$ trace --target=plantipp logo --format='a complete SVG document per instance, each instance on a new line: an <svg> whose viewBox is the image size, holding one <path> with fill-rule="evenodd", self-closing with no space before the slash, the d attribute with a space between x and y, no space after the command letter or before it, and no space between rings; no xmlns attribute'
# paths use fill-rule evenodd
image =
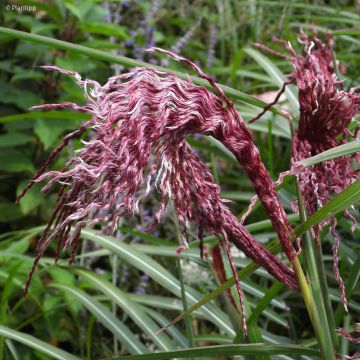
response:
<svg viewBox="0 0 360 360"><path fill-rule="evenodd" d="M21 5L11 4L13 5L8 4L3 8L7 11L25 12L35 12L36 10L36 6L25 5Z"/></svg>

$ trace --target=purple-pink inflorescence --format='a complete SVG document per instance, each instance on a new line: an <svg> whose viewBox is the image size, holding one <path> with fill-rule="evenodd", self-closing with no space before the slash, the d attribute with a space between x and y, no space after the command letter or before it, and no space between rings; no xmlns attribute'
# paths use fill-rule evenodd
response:
<svg viewBox="0 0 360 360"><path fill-rule="evenodd" d="M316 31L311 39L301 32L301 40L304 45L305 56L301 56L288 46L291 56L291 60L295 69L291 76L295 80L299 90L300 116L298 130L294 132L293 149L293 160L296 162L315 155L347 142L346 136L356 137L359 127L352 133L347 129L354 116L360 113L360 95L356 93L354 89L344 90L342 83L335 74L335 66L333 62L332 45L332 39L329 35L327 43L323 43L317 36ZM299 173L299 183L308 215L311 215L330 200L331 194L337 194L343 190L359 177L359 172L353 169L352 160L359 161L359 154L354 154L337 158L317 164L305 169ZM330 231L334 237L335 241L333 248L334 264L334 273L339 284L345 309L347 309L344 284L340 276L338 268L338 249L341 237L335 232L336 220L333 216ZM317 240L320 231L326 222L313 227L315 237ZM345 215L350 218L355 226L355 220L347 210Z"/></svg>
<svg viewBox="0 0 360 360"><path fill-rule="evenodd" d="M356 336L350 335L352 334L348 332L344 330L346 329L340 328L337 331L345 337L348 341L353 343L356 344L360 344L360 336L359 338L360 332L360 325L358 322L357 327L358 325L359 329L357 329L353 332L357 335ZM351 360L360 359L360 353L356 353L350 356L346 356L347 359Z"/></svg>
<svg viewBox="0 0 360 360"><path fill-rule="evenodd" d="M114 234L121 216L130 216L137 211L139 201L147 196L153 185L161 192L160 206L154 217L153 226L159 223L169 200L173 201L180 223L183 227L182 240L185 247L187 242L187 231L191 223L198 225L200 242L204 231L216 235L229 258L243 308L242 293L230 252L229 241L289 288L298 288L294 271L258 243L226 206L220 195L220 188L214 181L212 174L186 142L186 136L194 134L212 135L233 152L251 180L258 195L265 207L283 245L284 250L290 259L295 255L290 239L292 230L269 176L260 158L259 151L253 143L252 136L232 104L215 82L190 61L172 53L157 49L178 60L184 61L193 68L219 92L219 97L203 87L194 85L190 80L181 80L175 75L148 68L143 69L137 68L128 73L112 77L103 87L95 81L82 80L79 74L52 66L43 66L48 70L55 70L74 77L79 85L84 88L88 104L81 106L71 103L41 105L33 108L46 110L68 108L89 113L92 117L76 131L66 136L63 143L53 152L30 184L19 197L20 199L33 183L49 179L43 190L47 190L57 183L60 187L57 205L50 222L38 242L36 258L26 286L27 291L32 275L41 256L52 241L57 238L57 258L63 248L71 247L74 258L82 228L92 226L103 220L107 225L103 233ZM87 128L91 128L96 135L88 142L83 141L83 146L60 171L43 172L51 161L71 139ZM243 327L246 334L246 325L243 312Z"/></svg>
<svg viewBox="0 0 360 360"><path fill-rule="evenodd" d="M263 111L249 122L256 121L273 105L277 102L287 85L296 83L299 93L300 118L297 130L294 134L292 149L294 165L290 171L283 173L282 177L291 173L298 176L300 187L307 213L311 215L331 199L332 194L338 194L359 177L359 170L354 170L352 162L359 162L360 157L358 153L333 159L307 168L299 167L299 162L303 160L348 142L346 136L356 138L360 125L355 126L353 133L348 128L355 115L360 114L360 96L354 87L347 92L343 86L343 82L338 79L333 51L333 39L329 33L328 40L325 44L318 38L315 26L313 32L313 37L309 38L302 30L299 41L304 45L304 56L295 52L290 43L277 39L280 42L284 44L290 55L285 55L260 44L254 44L259 48L275 55L280 56L292 62L294 70L289 76L289 80L285 82L274 101L266 106ZM335 241L333 247L334 273L340 287L342 301L347 311L347 302L345 294L345 287L338 268L338 250L340 243L340 235L335 231L336 225L336 218L332 216L324 222L313 227L313 234L318 242L320 230L331 221L330 232L333 236ZM241 220L242 222L251 211L257 198L255 197ZM353 223L352 230L355 230L356 220L346 209L345 214ZM338 68L343 69L342 63Z"/></svg>

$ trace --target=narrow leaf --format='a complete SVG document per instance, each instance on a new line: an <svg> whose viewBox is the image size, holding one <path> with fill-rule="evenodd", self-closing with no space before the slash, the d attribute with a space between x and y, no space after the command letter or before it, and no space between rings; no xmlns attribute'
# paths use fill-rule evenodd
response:
<svg viewBox="0 0 360 360"><path fill-rule="evenodd" d="M111 358L114 360L155 360L179 358L184 358L204 356L248 355L252 356L260 354L267 355L281 355L285 354L300 355L307 355L317 357L321 356L320 355L319 351L301 346L291 345L269 345L261 343L255 344L229 345L212 346L193 348L168 352L157 353L134 356L124 356Z"/></svg>
<svg viewBox="0 0 360 360"><path fill-rule="evenodd" d="M80 360L80 358L53 346L49 344L30 335L7 328L9 327L0 326L0 336L14 340L41 352L49 356L54 359L63 360Z"/></svg>
<svg viewBox="0 0 360 360"><path fill-rule="evenodd" d="M161 71L171 72L183 79L187 79L189 75L188 74L168 69L163 67L157 66L118 55L72 43L51 38L34 34L3 27L0 27L0 33L8 36L35 43L49 46L55 48L73 51L78 53L109 62L120 64L126 67L151 67ZM256 98L226 86L221 85L222 90L231 98L259 107L263 108L266 104L262 101ZM197 85L203 86L213 92L213 88L209 85L207 81L194 76L190 76L191 80ZM282 112L276 109L272 109L273 112L283 116Z"/></svg>

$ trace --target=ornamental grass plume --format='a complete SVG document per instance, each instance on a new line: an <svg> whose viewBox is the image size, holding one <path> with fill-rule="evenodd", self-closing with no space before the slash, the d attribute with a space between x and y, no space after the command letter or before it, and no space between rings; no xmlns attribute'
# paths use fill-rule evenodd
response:
<svg viewBox="0 0 360 360"><path fill-rule="evenodd" d="M121 217L130 216L137 211L139 201L148 195L153 185L160 191L160 205L154 217L151 229L159 223L169 200L173 201L182 229L182 242L185 247L190 223L197 224L201 245L204 231L218 236L223 249L228 255L242 306L242 293L236 270L231 257L229 241L289 288L298 289L294 271L258 243L226 206L220 195L220 188L214 181L212 174L185 140L186 136L194 134L210 135L222 142L236 157L247 173L273 224L278 233L285 252L290 259L295 255L290 239L292 230L269 176L260 158L259 151L254 144L252 136L230 101L216 83L189 60L166 51L157 49L180 61L184 61L194 69L218 91L219 97L203 87L195 85L189 80L181 80L173 74L161 72L151 68L137 68L127 73L111 77L104 86L92 80L83 80L79 74L53 66L43 66L47 70L55 70L73 77L80 86L84 88L87 104L83 106L70 103L40 105L32 108L46 110L67 108L89 113L92 117L78 129L65 137L63 143L56 148L34 178L19 197L18 201L35 181L49 180L42 190L47 191L57 183L60 187L57 205L48 225L38 242L36 257L25 290L27 291L31 277L41 256L52 241L57 238L57 259L61 250L71 246L71 259L74 258L82 228L92 226L100 222L107 224L104 233L113 234ZM48 165L73 137L78 135L86 129L92 129L95 133L94 138L88 142L83 141L83 146L60 171L44 172ZM246 334L245 312L243 311L243 327Z"/></svg>
<svg viewBox="0 0 360 360"><path fill-rule="evenodd" d="M313 35L310 39L302 30L299 39L304 48L304 55L296 53L290 44L280 40L291 55L287 56L257 43L258 47L276 55L283 57L292 62L294 70L289 76L289 80L285 82L274 102L268 105L261 114L250 121L255 121L278 100L286 85L296 83L298 90L300 113L298 128L294 133L292 146L293 160L295 164L305 159L348 142L347 136L355 138L360 127L356 126L353 134L348 128L355 115L360 114L360 95L355 92L356 88L346 91L336 73L336 65L333 52L333 38L329 35L326 43L322 42L317 35L316 28L313 28ZM298 176L301 193L304 199L304 204L308 215L312 215L331 199L332 194L338 194L359 177L359 171L353 169L352 161L359 162L360 154L352 154L320 163L307 168L298 169L294 166L291 172ZM332 217L313 227L313 234L318 243L321 229L331 221L330 231L335 240L333 247L334 273L340 287L342 301L347 311L347 303L344 284L338 269L338 250L340 242L340 235L335 231L336 223L336 218ZM353 222L352 230L356 226L355 218L346 210L345 215Z"/></svg>
<svg viewBox="0 0 360 360"><path fill-rule="evenodd" d="M327 42L323 43L318 37L315 30L313 37L309 38L305 33L301 32L300 39L304 46L305 56L299 55L289 46L292 62L295 69L291 76L295 79L299 92L300 115L298 129L294 133L293 146L293 160L297 162L337 146L348 142L346 136L356 137L359 127L352 134L348 128L354 116L360 113L360 95L355 92L355 88L346 91L335 72L336 66L333 61L332 39L329 35ZM307 213L311 215L330 200L331 195L339 193L359 177L359 172L353 169L352 162L360 160L359 154L355 154L337 158L317 164L303 170L299 175L299 183ZM333 247L334 267L334 273L340 287L342 299L345 308L347 311L347 303L344 284L340 276L338 268L338 250L340 242L340 235L335 231L336 223L336 218L332 216L330 230L335 240ZM319 241L320 231L327 222L313 227L314 237ZM346 210L345 214L353 223L353 230L356 224L354 217Z"/></svg>

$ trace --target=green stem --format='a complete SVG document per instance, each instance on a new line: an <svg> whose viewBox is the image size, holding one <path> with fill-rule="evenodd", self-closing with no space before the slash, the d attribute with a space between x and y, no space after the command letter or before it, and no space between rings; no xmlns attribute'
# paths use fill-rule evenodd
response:
<svg viewBox="0 0 360 360"><path fill-rule="evenodd" d="M179 279L181 287L181 292L183 305L183 309L185 312L188 308L187 300L186 298L185 287L182 274L181 263L180 258L177 259L178 265L178 269ZM188 340L189 344L188 344L190 348L194 347L194 340L191 322L191 317L190 315L185 317L185 323L188 336Z"/></svg>
<svg viewBox="0 0 360 360"><path fill-rule="evenodd" d="M337 350L339 347L339 342L338 335L336 331L336 326L334 313L333 311L330 297L328 287L325 270L324 263L321 246L317 246L317 244L313 244L314 246L315 257L317 262L317 266L322 295L324 306L328 321L330 332L332 339L334 347Z"/></svg>
<svg viewBox="0 0 360 360"><path fill-rule="evenodd" d="M311 287L309 286L299 261L297 257L293 260L292 264L297 277L304 300L317 337L323 360L335 360L335 356L333 340L326 312L324 301L321 290L320 280L318 274L318 268L314 253L314 239L312 239L309 232L305 232L304 247L306 251L306 266L310 279ZM306 220L306 214L298 182L296 181L300 219L303 224Z"/></svg>
<svg viewBox="0 0 360 360"><path fill-rule="evenodd" d="M316 306L312 292L308 284L300 263L297 257L292 261L292 265L296 274L299 283L300 289L314 329L320 347L321 355L323 360L336 360L336 359L332 343L331 335L329 333L329 328L320 319L317 306Z"/></svg>

